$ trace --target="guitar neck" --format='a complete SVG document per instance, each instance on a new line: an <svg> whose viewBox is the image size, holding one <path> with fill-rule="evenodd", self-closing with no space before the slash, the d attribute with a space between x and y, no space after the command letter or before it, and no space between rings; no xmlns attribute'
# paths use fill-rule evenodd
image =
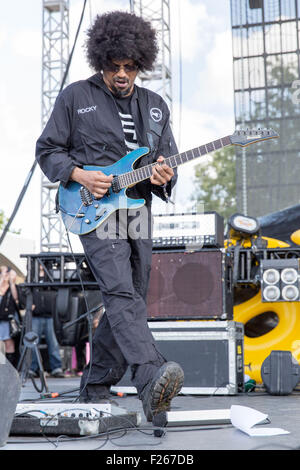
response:
<svg viewBox="0 0 300 470"><path fill-rule="evenodd" d="M164 163L170 167L175 168L183 164L222 148L231 145L231 140L229 135L225 137L196 148L165 158ZM149 165L139 168L127 173L118 176L119 184L120 188L125 188L132 185L150 178L152 175L152 167L158 164L156 162Z"/></svg>

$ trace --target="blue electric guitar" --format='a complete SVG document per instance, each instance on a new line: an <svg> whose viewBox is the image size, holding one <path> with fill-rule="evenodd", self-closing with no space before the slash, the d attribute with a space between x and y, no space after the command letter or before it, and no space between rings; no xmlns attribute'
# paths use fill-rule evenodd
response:
<svg viewBox="0 0 300 470"><path fill-rule="evenodd" d="M143 156L149 152L148 147L141 147L131 152L112 165L104 167L86 165L82 169L93 171L100 171L107 175L114 175L111 187L104 197L97 199L92 195L88 189L75 182L69 182L66 187L60 185L58 194L59 200L59 209L67 231L80 235L86 234L94 230L108 218L111 214L120 209L138 209L145 204L145 199L134 199L127 197L126 190L135 184L151 177L152 173L152 167L158 163L153 163L137 169L133 169L134 164ZM236 145L244 147L257 142L278 137L278 134L271 129L259 129L255 130L238 130L234 134L209 143L185 152L165 158L164 163L173 168L197 158L230 145Z"/></svg>

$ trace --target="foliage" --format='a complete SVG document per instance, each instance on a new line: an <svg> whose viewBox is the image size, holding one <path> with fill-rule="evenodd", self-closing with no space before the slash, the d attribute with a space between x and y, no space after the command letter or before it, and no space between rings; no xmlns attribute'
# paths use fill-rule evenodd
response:
<svg viewBox="0 0 300 470"><path fill-rule="evenodd" d="M204 205L204 212L214 211L220 214L226 219L231 215L236 212L236 180L235 176L236 162L235 152L233 147L226 147L210 156L208 162L199 164L195 168L195 184L196 192L193 198L196 202Z"/></svg>
<svg viewBox="0 0 300 470"><path fill-rule="evenodd" d="M247 197L252 212L263 212L267 209L273 210L290 205L299 199L295 181L300 167L300 155L299 151L300 137L300 110L299 101L295 103L294 98L300 99L300 91L292 87L293 82L298 78L298 73L293 64L282 64L279 59L267 63L267 77L269 87L261 100L252 99L245 121L258 123L249 127L272 127L280 134L280 139L274 139L267 142L258 143L247 152L248 167L247 180L249 184ZM206 164L200 164L195 169L195 195L192 199L204 204L204 211L216 211L226 219L237 210L237 199L236 190L237 186L236 165L241 156L241 151L233 147L229 147L214 153ZM257 205L257 198L262 196L258 189L266 187L263 204ZM270 185L277 181L278 189L275 197L273 192L267 190ZM289 192L284 188L290 187ZM285 190L280 191L281 187ZM294 188L292 192L292 184Z"/></svg>
<svg viewBox="0 0 300 470"><path fill-rule="evenodd" d="M6 218L3 210L0 210L0 232L3 229L8 221L8 219ZM17 234L20 234L21 232L21 230L19 228L18 230L10 229L9 232Z"/></svg>
<svg viewBox="0 0 300 470"><path fill-rule="evenodd" d="M5 218L3 210L0 210L0 229L1 231L4 226L5 222Z"/></svg>

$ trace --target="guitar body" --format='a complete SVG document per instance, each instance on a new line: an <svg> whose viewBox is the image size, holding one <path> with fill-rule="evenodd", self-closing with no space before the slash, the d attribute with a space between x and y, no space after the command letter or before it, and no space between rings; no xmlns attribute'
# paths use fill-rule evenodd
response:
<svg viewBox="0 0 300 470"><path fill-rule="evenodd" d="M92 204L84 206L80 190L82 187L78 182L69 182L65 188L60 184L58 193L59 201L59 207L64 224L67 230L78 235L83 235L89 233L94 230L107 219L112 214L120 209L137 209L145 205L145 199L135 199L129 198L126 194L127 188L122 189L118 192L113 192L111 188L105 196L100 199L95 199L92 195ZM103 167L87 165L83 167L84 170L91 171L100 171L107 175L119 176L132 171L134 163L150 151L147 147L141 147L129 153L113 165Z"/></svg>

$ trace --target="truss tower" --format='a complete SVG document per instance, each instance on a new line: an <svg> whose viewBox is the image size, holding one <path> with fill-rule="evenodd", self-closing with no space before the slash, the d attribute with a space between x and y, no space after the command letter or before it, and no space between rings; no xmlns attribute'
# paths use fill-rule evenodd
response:
<svg viewBox="0 0 300 470"><path fill-rule="evenodd" d="M155 65L154 70L139 76L141 81L141 86L143 86L151 89L162 96L168 105L169 107L172 120L172 72L171 49L170 16L170 0L130 0L131 12L151 22L152 26L158 32L158 36L159 53Z"/></svg>
<svg viewBox="0 0 300 470"><path fill-rule="evenodd" d="M50 116L56 98L59 92L66 69L69 56L69 0L43 0L43 40L42 63L42 129L45 126ZM68 245L63 224L60 216L55 210L55 200L58 184L53 184L42 174L41 189L41 234L40 247L41 251L63 251L67 249Z"/></svg>

